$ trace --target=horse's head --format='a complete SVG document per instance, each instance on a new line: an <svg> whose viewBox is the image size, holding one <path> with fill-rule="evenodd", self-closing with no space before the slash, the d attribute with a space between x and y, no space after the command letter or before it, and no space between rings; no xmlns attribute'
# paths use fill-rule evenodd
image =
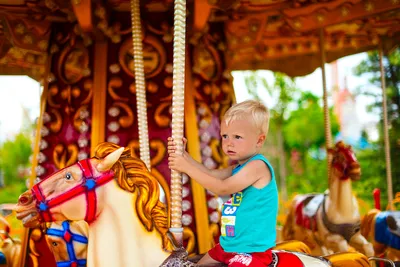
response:
<svg viewBox="0 0 400 267"><path fill-rule="evenodd" d="M360 179L361 173L360 165L357 160L353 151L352 150L351 146L347 146L340 140L333 149L329 149L328 152L332 154L331 167L335 174L335 176L342 180L345 180L349 178L354 181Z"/></svg>
<svg viewBox="0 0 400 267"><path fill-rule="evenodd" d="M124 149L114 145L108 151L110 152L103 158L94 158L82 160L55 173L33 186L32 189L25 192L20 196L15 209L17 218L20 219L25 227L37 227L42 222L48 222L70 220L76 221L85 220L89 223L93 221L103 208L103 203L104 187L101 186L113 179L114 174L111 168L119 159Z"/></svg>
<svg viewBox="0 0 400 267"><path fill-rule="evenodd" d="M58 266L86 266L88 239L88 224L84 221L79 221L73 222L66 221L62 222L58 222L46 223L45 230L46 235L45 236L46 241L50 249L53 253Z"/></svg>

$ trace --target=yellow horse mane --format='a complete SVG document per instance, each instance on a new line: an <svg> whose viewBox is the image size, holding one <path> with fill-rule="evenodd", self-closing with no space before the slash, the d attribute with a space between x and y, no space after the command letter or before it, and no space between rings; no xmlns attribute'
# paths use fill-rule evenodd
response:
<svg viewBox="0 0 400 267"><path fill-rule="evenodd" d="M159 199L160 192L157 180L148 170L143 161L133 156L133 154L130 148L125 148L121 156L111 169L116 173L114 177L121 188L132 193L137 193L137 197L135 205L137 213L142 224L148 231L152 231L154 226L161 235L163 247L166 248L168 244L169 240L167 236L168 228L168 219L167 210L164 204ZM120 147L112 143L105 142L98 145L95 150L95 157L99 159L103 158Z"/></svg>

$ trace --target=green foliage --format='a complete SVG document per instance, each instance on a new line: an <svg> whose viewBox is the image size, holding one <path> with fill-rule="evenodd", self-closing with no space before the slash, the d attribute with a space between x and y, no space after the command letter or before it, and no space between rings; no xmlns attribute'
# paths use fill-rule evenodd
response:
<svg viewBox="0 0 400 267"><path fill-rule="evenodd" d="M0 203L11 202L15 202L18 196L26 189L25 182L26 178L22 172L21 176L21 170L26 169L29 165L29 157L32 153L31 144L31 140L28 134L23 131L15 136L14 139L5 141L0 148L0 169L4 175L4 179L5 187L0 190Z"/></svg>
<svg viewBox="0 0 400 267"><path fill-rule="evenodd" d="M318 103L318 98L309 92L303 92L298 102L298 110L292 111L284 126L284 136L288 151L295 149L304 153L310 149L316 149L323 146L325 143L324 122L323 109ZM339 130L338 120L330 109L331 131L333 135L337 134Z"/></svg>
<svg viewBox="0 0 400 267"><path fill-rule="evenodd" d="M400 121L399 117L400 99L400 50L398 47L394 52L384 58L383 61L385 76L387 99L389 130L389 134L393 187L393 193L400 192L400 180L397 178L400 177ZM383 126L379 127L380 140L377 143L376 150L369 152L361 152L361 161L363 166L364 161L368 163L363 169L365 179L371 180L369 186L375 186L381 189L382 195L381 199L386 201L387 197L386 164L384 150L384 139ZM381 88L381 79L379 57L377 50L368 53L367 59L363 61L354 69L354 73L359 76L368 77L369 83ZM383 120L382 95L381 90L372 89L370 86L363 86L360 90L360 94L368 95L374 97L374 102L370 105L369 110L380 115L382 122Z"/></svg>

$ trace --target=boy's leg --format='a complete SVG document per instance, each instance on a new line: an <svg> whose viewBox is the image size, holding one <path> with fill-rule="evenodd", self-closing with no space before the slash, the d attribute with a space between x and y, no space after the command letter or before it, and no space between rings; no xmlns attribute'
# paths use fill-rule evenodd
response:
<svg viewBox="0 0 400 267"><path fill-rule="evenodd" d="M197 264L200 265L213 264L217 264L221 262L214 260L207 252L199 261Z"/></svg>
<svg viewBox="0 0 400 267"><path fill-rule="evenodd" d="M272 253L271 249L261 253L243 254L237 254L229 260L228 265L228 267L264 267L269 265L272 261Z"/></svg>

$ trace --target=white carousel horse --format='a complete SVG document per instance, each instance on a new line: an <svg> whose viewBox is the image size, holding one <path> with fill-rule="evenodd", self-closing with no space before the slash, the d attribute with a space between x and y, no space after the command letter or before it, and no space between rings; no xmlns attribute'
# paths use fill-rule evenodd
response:
<svg viewBox="0 0 400 267"><path fill-rule="evenodd" d="M57 267L85 267L87 262L88 230L88 224L84 221L78 221L74 222L66 221L58 222L46 223L45 232L45 238L47 243L55 258Z"/></svg>
<svg viewBox="0 0 400 267"><path fill-rule="evenodd" d="M98 145L94 158L80 161L59 171L37 184L31 189L22 194L16 207L17 218L21 220L26 227L35 227L44 221L83 220L89 223L89 237L87 266L91 267L120 266L128 267L185 266L195 266L186 260L187 254L184 250L176 251L165 261L169 254L163 249L168 245L167 230L168 219L164 204L159 201L159 188L156 178L149 172L142 161L133 157L130 149L119 148L116 144L103 143ZM281 262L289 261L291 266L295 267L297 262L298 266L330 266L330 262L326 259L315 257L300 253L290 253L283 251L278 251L274 255L276 261L280 261L277 266L286 266Z"/></svg>
<svg viewBox="0 0 400 267"><path fill-rule="evenodd" d="M341 141L336 144L335 148L328 151L332 154L332 159L330 163L329 192L326 194L318 194L298 195L292 202L289 214L283 228L283 236L284 240L289 240L293 239L305 242L313 250L312 255L326 255L332 252L345 252L349 251L349 244L356 249L368 256L374 256L374 252L373 247L360 232L360 215L357 200L352 192L352 181L359 180L361 173L360 166L350 146L346 146Z"/></svg>

